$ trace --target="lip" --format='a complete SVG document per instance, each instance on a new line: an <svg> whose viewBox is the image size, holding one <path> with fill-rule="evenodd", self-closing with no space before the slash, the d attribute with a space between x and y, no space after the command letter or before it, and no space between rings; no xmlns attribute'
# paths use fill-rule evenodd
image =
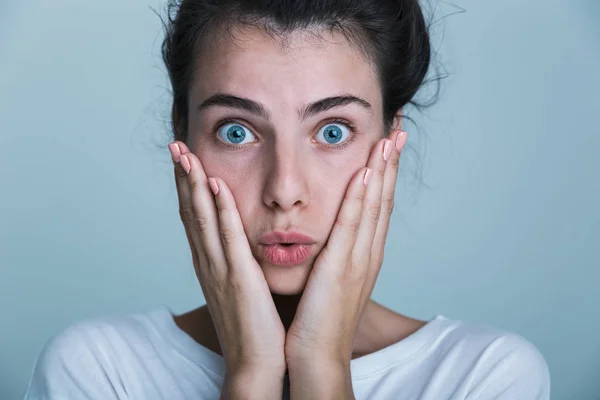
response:
<svg viewBox="0 0 600 400"><path fill-rule="evenodd" d="M312 245L317 242L311 237L294 231L285 232L281 231L274 231L269 233L262 235L259 241L264 259L271 264L279 266L292 266L300 264L309 258L312 254L314 249Z"/></svg>
<svg viewBox="0 0 600 400"><path fill-rule="evenodd" d="M312 237L293 231L286 232L280 231L273 231L262 235L259 240L259 243L263 245L272 245L284 243L287 244L291 244L310 245L316 243Z"/></svg>
<svg viewBox="0 0 600 400"><path fill-rule="evenodd" d="M285 246L281 244L274 244L270 245L262 245L263 259L273 265L288 267L298 265L307 260L313 252L312 245L298 244L292 244L288 246Z"/></svg>

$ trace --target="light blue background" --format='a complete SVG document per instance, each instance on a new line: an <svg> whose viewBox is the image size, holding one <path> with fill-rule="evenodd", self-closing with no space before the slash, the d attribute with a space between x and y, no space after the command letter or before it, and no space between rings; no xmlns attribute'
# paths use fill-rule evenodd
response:
<svg viewBox="0 0 600 400"><path fill-rule="evenodd" d="M547 358L552 377L553 399L577 400L600 399L600 256L600 2L593 0L454 0L468 11L437 24L434 44L450 77L444 82L440 102L423 115L413 113L420 130L408 125L410 143L418 153L405 152L397 192L397 207L389 237L385 263L373 298L403 313L427 319L437 314L495 325L519 333L535 344ZM149 6L162 10L162 1L5 0L0 6L0 263L0 399L17 399L22 396L35 358L48 338L74 321L98 315L144 311L164 302L179 313L204 303L193 272L186 238L178 217L176 196L167 149L168 84L159 55L161 24ZM439 1L438 17L456 10ZM413 178L421 170L424 185Z"/></svg>

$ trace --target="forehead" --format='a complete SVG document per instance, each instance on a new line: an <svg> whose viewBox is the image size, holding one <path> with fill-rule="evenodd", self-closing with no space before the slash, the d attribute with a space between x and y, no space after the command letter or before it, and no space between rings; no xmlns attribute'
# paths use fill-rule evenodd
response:
<svg viewBox="0 0 600 400"><path fill-rule="evenodd" d="M193 85L191 94L199 102L217 92L222 92L245 95L263 103L271 108L277 105L307 103L341 93L354 95L368 99L377 111L381 103L381 92L374 66L357 47L352 45L342 34L325 31L314 32L308 31L297 31L290 33L284 40L268 35L260 28L243 28L226 35L216 35L216 40L202 44L194 71Z"/></svg>

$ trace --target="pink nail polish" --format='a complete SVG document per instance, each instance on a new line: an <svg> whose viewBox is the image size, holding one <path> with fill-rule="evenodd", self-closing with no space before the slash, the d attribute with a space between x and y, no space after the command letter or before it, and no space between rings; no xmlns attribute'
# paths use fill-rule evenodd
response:
<svg viewBox="0 0 600 400"><path fill-rule="evenodd" d="M187 156L185 155L181 155L180 160L180 162L184 170L189 174L189 173L191 169L191 164Z"/></svg>
<svg viewBox="0 0 600 400"><path fill-rule="evenodd" d="M179 146L175 143L170 143L168 146L172 156L173 160L178 163L181 155L181 152Z"/></svg>
<svg viewBox="0 0 600 400"><path fill-rule="evenodd" d="M215 179L211 177L208 180L209 185L212 191L215 196L218 195L219 191L219 187Z"/></svg>
<svg viewBox="0 0 600 400"><path fill-rule="evenodd" d="M384 146L383 153L383 157L384 161L387 161L389 157L391 150L391 141L388 139L386 139Z"/></svg>
<svg viewBox="0 0 600 400"><path fill-rule="evenodd" d="M372 174L372 169L370 168L368 168L365 172L363 180L365 186L367 186L371 178Z"/></svg>
<svg viewBox="0 0 600 400"><path fill-rule="evenodd" d="M404 139L404 136L408 134L402 130L397 136L395 142L395 146L397 151L400 151L401 149L401 143Z"/></svg>

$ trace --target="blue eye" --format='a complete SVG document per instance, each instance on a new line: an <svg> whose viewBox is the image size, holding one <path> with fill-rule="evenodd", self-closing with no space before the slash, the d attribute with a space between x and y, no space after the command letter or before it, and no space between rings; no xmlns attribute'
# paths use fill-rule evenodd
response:
<svg viewBox="0 0 600 400"><path fill-rule="evenodd" d="M221 140L226 143L239 144L245 144L254 142L254 136L248 129L241 125L237 123L227 123L219 128L217 133ZM244 141L249 138L251 140Z"/></svg>
<svg viewBox="0 0 600 400"><path fill-rule="evenodd" d="M324 126L318 131L317 136L322 134L324 138L325 142L316 139L321 142L333 145L339 144L347 140L350 135L350 129L346 126L342 124L336 123L332 123Z"/></svg>

